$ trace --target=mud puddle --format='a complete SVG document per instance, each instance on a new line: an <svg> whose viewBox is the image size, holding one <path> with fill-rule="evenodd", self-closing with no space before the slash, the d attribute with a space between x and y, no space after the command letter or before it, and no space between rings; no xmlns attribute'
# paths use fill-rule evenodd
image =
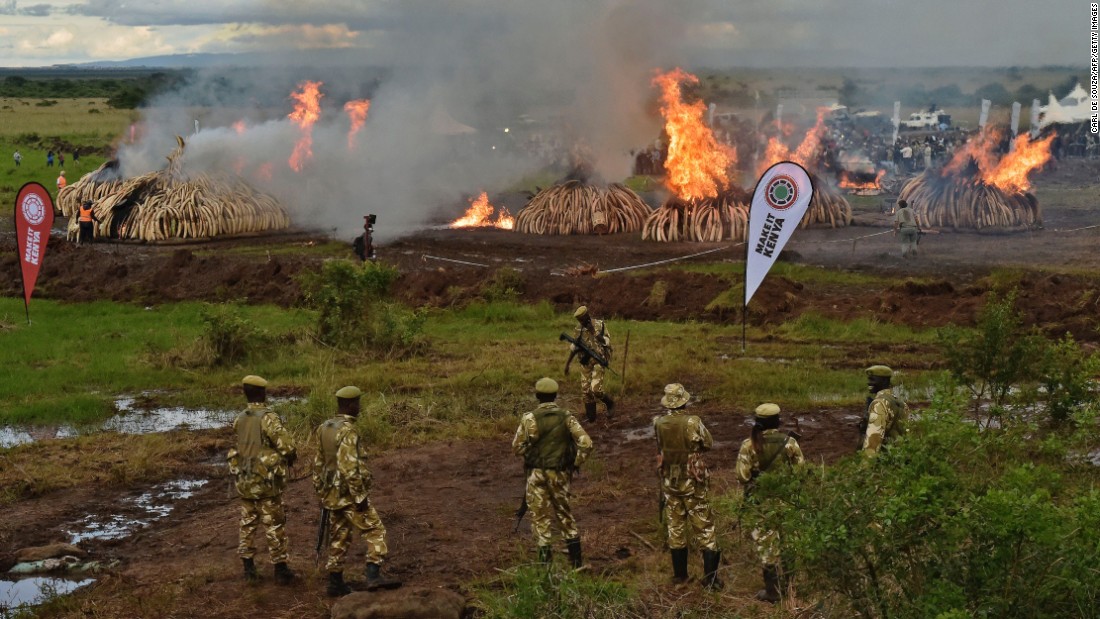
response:
<svg viewBox="0 0 1100 619"><path fill-rule="evenodd" d="M98 423L78 427L66 424L42 426L24 426L14 425L0 426L0 448L8 448L41 440L70 438L100 432L113 432L136 435L166 432L180 429L201 430L221 428L231 425L239 410L224 410L177 407L144 408L137 406L140 396L123 396L115 400L116 415ZM269 398L269 404L274 405L299 400L299 398Z"/></svg>
<svg viewBox="0 0 1100 619"><path fill-rule="evenodd" d="M68 594L93 583L95 579L88 578L82 579L70 579L51 577L34 576L26 578L10 580L0 579L0 619L6 619L25 612L30 608L39 605L59 596Z"/></svg>
<svg viewBox="0 0 1100 619"><path fill-rule="evenodd" d="M114 540L121 539L166 517L171 513L178 502L191 497L196 491L210 482L205 479L181 479L162 483L139 495L122 499L119 503L119 513L103 515L90 514L68 529L69 543L76 544L89 539L104 540Z"/></svg>

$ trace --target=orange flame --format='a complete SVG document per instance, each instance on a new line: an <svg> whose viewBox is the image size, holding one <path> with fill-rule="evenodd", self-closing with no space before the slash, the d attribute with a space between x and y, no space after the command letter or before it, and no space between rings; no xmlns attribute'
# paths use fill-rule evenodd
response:
<svg viewBox="0 0 1100 619"><path fill-rule="evenodd" d="M272 163L268 162L260 165L255 172L258 179L265 181L271 181L273 176L273 167Z"/></svg>
<svg viewBox="0 0 1100 619"><path fill-rule="evenodd" d="M816 155L825 131L825 118L828 108L818 108L816 121L813 127L807 132L799 146L793 151L788 147L777 137L770 138L756 174L761 174L773 165L782 161L792 161L808 168ZM789 125L784 124L783 131L784 135L789 135L794 132Z"/></svg>
<svg viewBox="0 0 1100 619"><path fill-rule="evenodd" d="M370 100L366 99L349 101L345 104L343 109L348 113L351 123L347 138L348 144L348 151L355 150L354 137L361 129L365 122L370 105Z"/></svg>
<svg viewBox="0 0 1100 619"><path fill-rule="evenodd" d="M661 89L661 113L665 120L665 130L669 137L668 155L665 163L667 187L683 200L692 200L715 197L729 185L728 171L736 162L736 152L717 143L713 133L703 120L706 109L704 102L684 103L681 87L683 83L695 84L699 81L697 77L677 68L663 74L658 73L651 82Z"/></svg>
<svg viewBox="0 0 1100 619"><path fill-rule="evenodd" d="M1024 192L1030 189L1030 183L1027 177L1030 172L1040 168L1048 162L1051 156L1050 147L1054 134L1033 143L1025 132L1016 138L1014 150L1005 156L989 174L984 175L984 180L988 183L1010 192Z"/></svg>
<svg viewBox="0 0 1100 619"><path fill-rule="evenodd" d="M237 176L241 176L243 173L246 164L246 160L243 156L239 156L234 159L232 166Z"/></svg>
<svg viewBox="0 0 1100 619"><path fill-rule="evenodd" d="M242 119L235 121L231 126L233 130L238 134L243 134L247 129L246 122Z"/></svg>
<svg viewBox="0 0 1100 619"><path fill-rule="evenodd" d="M494 208L490 203L486 192L482 192L477 198L470 200L471 205L463 216L450 223L450 228L483 227L495 227L510 230L514 228L515 220L506 208L501 208L496 221L490 221L490 217L494 212Z"/></svg>
<svg viewBox="0 0 1100 619"><path fill-rule="evenodd" d="M886 170L878 170L875 180L861 183L852 181L847 175L842 175L838 186L843 189L854 190L876 190L881 189L880 182L883 177L886 173Z"/></svg>
<svg viewBox="0 0 1100 619"><path fill-rule="evenodd" d="M992 128L974 137L971 137L961 148L957 148L951 160L944 166L943 175L952 175L959 174L967 168L971 160L975 161L979 171L984 173L995 168L997 163L995 152L997 146L1001 139L1001 134L999 130Z"/></svg>
<svg viewBox="0 0 1100 619"><path fill-rule="evenodd" d="M320 100L324 96L319 89L323 82L306 81L299 84L299 90L291 93L290 98L295 100L294 111L287 116L300 128L301 135L288 162L289 166L296 171L300 172L305 162L312 158L312 127L320 117Z"/></svg>

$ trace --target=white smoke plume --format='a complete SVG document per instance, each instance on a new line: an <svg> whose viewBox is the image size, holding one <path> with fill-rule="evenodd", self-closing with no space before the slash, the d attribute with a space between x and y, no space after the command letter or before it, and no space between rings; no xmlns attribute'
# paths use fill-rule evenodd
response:
<svg viewBox="0 0 1100 619"><path fill-rule="evenodd" d="M404 0L382 4L304 0L271 12L271 23L345 23L367 38L354 50L301 54L289 41L286 49L273 49L263 68L201 71L182 88L158 97L147 109L138 141L119 150L126 176L161 168L178 132L188 141L184 170L237 172L287 205L297 225L328 231L349 239L360 230L364 213L378 213L376 236L381 241L460 214L466 204L462 198L486 190L493 194L546 166L521 144L535 133L564 137L563 151L578 139L594 157L597 175L618 181L629 173L631 149L646 146L659 133L659 120L646 110L654 95L650 80L655 69L665 69L681 60L677 49L684 9L659 0L557 0L550 2ZM286 164L300 133L286 116L293 104L287 97L300 81L324 81L321 118L313 128L313 157L298 174ZM349 118L341 109L346 100L371 98L369 115L352 152L348 148ZM248 126L241 134L230 126L240 119ZM204 105L202 115L189 105Z"/></svg>

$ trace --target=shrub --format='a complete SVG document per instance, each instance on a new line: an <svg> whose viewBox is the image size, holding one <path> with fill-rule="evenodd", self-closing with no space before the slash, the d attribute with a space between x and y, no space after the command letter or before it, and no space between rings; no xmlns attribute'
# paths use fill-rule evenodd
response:
<svg viewBox="0 0 1100 619"><path fill-rule="evenodd" d="M1038 361L1038 380L1043 389L1038 398L1044 402L1052 421L1058 424L1066 421L1077 408L1093 399L1091 382L1093 377L1100 373L1100 357L1086 354L1068 332L1061 340L1046 345Z"/></svg>
<svg viewBox="0 0 1100 619"><path fill-rule="evenodd" d="M204 326L203 339L210 351L213 365L229 365L244 361L267 339L266 334L245 317L238 306L230 305L218 305L208 304L201 310L201 318Z"/></svg>
<svg viewBox="0 0 1100 619"><path fill-rule="evenodd" d="M499 302L513 302L518 300L524 289L525 281L522 273L510 267L503 267L496 270L493 275L486 283L482 291L482 296L488 303Z"/></svg>

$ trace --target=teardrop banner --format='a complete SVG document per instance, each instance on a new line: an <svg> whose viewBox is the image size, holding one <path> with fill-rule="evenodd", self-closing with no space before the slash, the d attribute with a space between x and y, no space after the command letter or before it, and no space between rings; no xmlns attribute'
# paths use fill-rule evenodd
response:
<svg viewBox="0 0 1100 619"><path fill-rule="evenodd" d="M29 304L45 252L54 218L53 202L46 188L38 183L31 182L24 185L18 193L14 211L14 217L17 245L20 260L26 313L29 324Z"/></svg>
<svg viewBox="0 0 1100 619"><path fill-rule="evenodd" d="M745 281L745 292L743 310L742 350L745 349L745 326L748 303L764 279L785 245L799 225L813 197L814 189L809 175L803 167L796 163L785 161L773 165L761 176L756 186L751 205L746 246Z"/></svg>

